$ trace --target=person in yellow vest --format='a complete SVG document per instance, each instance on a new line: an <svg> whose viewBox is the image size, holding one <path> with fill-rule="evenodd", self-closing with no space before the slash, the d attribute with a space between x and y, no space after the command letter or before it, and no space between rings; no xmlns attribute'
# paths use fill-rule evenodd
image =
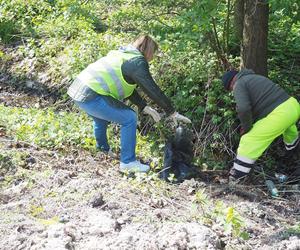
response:
<svg viewBox="0 0 300 250"><path fill-rule="evenodd" d="M144 35L137 38L133 43L115 50L111 51L104 57L91 64L78 75L68 90L68 94L80 108L84 110L94 120L94 132L96 140L96 147L101 150L108 153L111 152L107 138L107 126L110 121L121 125L121 152L120 171L148 172L151 167L136 160L135 150L136 142L137 115L133 110L121 101L128 98L133 104L137 105L140 110L147 114L151 115L156 123L162 118L157 111L146 104L145 100L141 98L136 89L138 87L160 107L164 109L167 116L176 121L191 122L188 118L176 112L170 101L160 89L155 82L152 77L149 70L149 64L158 48L157 44L149 35Z"/></svg>

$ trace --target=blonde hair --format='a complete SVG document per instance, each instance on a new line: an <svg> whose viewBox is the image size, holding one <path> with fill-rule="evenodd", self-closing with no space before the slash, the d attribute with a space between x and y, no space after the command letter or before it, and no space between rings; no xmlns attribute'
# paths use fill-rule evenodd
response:
<svg viewBox="0 0 300 250"><path fill-rule="evenodd" d="M136 48L143 54L145 58L153 57L154 53L158 50L158 44L148 35L144 35L140 36L131 44Z"/></svg>

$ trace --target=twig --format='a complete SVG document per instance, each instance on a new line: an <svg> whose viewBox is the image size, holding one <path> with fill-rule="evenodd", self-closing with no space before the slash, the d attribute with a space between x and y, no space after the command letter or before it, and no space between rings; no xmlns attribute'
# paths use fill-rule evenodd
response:
<svg viewBox="0 0 300 250"><path fill-rule="evenodd" d="M283 190L281 191L277 191L280 193L300 193L300 190Z"/></svg>

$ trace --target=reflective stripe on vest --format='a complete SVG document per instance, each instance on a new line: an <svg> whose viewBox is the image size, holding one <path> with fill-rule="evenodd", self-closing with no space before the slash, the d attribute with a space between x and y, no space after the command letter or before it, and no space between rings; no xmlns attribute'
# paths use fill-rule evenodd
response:
<svg viewBox="0 0 300 250"><path fill-rule="evenodd" d="M120 98L120 99L124 100L124 94L125 96L123 88L121 81L117 75L115 71L111 66L106 58L103 58L103 65L107 71L110 75L114 82L117 88L118 94Z"/></svg>
<svg viewBox="0 0 300 250"><path fill-rule="evenodd" d="M91 74L97 81L105 91L107 91L108 94L110 92L110 90L104 79L96 72L91 69L89 71Z"/></svg>
<svg viewBox="0 0 300 250"><path fill-rule="evenodd" d="M110 51L108 55L91 64L84 70L79 74L77 78L97 93L103 95L110 95L116 99L121 100L130 96L133 92L136 86L137 85L132 84L128 84L125 80L122 75L121 68L123 62L137 56L142 56L142 54L138 52L132 52Z"/></svg>

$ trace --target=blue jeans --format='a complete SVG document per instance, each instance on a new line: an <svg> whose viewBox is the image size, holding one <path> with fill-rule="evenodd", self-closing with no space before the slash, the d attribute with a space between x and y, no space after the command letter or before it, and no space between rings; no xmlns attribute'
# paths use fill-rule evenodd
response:
<svg viewBox="0 0 300 250"><path fill-rule="evenodd" d="M82 102L75 101L75 103L89 115L93 118L94 122L94 132L96 140L96 144L97 148L107 151L110 149L107 139L107 128L108 122L113 122L121 125L121 162L128 163L136 160L135 155L136 139L137 117L136 113L133 110L126 106L126 108L116 107L107 101L103 96L100 95L94 98L94 99Z"/></svg>

